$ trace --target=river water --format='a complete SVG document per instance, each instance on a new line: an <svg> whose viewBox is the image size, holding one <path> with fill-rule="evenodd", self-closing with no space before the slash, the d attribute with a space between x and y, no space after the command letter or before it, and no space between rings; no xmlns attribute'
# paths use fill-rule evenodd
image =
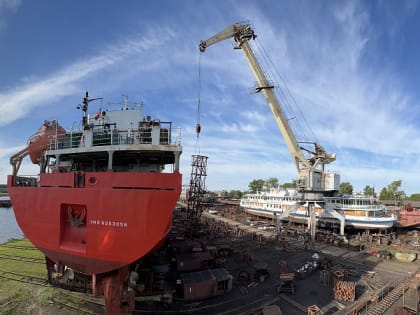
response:
<svg viewBox="0 0 420 315"><path fill-rule="evenodd" d="M24 236L22 232L17 224L14 213L12 208L1 208L0 206L0 244L6 242L11 239L16 238L21 238Z"/></svg>

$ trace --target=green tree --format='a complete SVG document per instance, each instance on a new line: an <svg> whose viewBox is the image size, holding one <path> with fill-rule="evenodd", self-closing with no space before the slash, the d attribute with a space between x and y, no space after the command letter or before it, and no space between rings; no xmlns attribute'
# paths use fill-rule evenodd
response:
<svg viewBox="0 0 420 315"><path fill-rule="evenodd" d="M220 194L221 197L224 198L228 197L228 193L227 190L222 190Z"/></svg>
<svg viewBox="0 0 420 315"><path fill-rule="evenodd" d="M420 194L418 193L416 194L411 194L409 198L408 199L408 200L413 201L420 201Z"/></svg>
<svg viewBox="0 0 420 315"><path fill-rule="evenodd" d="M351 195L353 192L353 186L348 182L344 182L340 184L340 188L339 192L342 194L344 194Z"/></svg>
<svg viewBox="0 0 420 315"><path fill-rule="evenodd" d="M388 190L392 192L395 195L398 191L399 187L400 188L402 182L401 180L398 180L394 181L390 184L388 186Z"/></svg>
<svg viewBox="0 0 420 315"><path fill-rule="evenodd" d="M392 200L399 201L403 200L406 196L404 191L400 190L399 189L401 185L402 181L401 180L397 180L395 181L394 181L385 188L382 189L380 194L379 197L380 200Z"/></svg>
<svg viewBox="0 0 420 315"><path fill-rule="evenodd" d="M255 193L259 191L262 191L264 186L264 182L266 182L262 179L255 179L251 181L248 186L251 193Z"/></svg>
<svg viewBox="0 0 420 315"><path fill-rule="evenodd" d="M271 188L274 188L279 186L278 179L273 177L271 177L266 180L265 180L264 184L264 188L268 190Z"/></svg>
<svg viewBox="0 0 420 315"><path fill-rule="evenodd" d="M374 188L368 185L366 185L363 191L364 195L367 196L373 196L374 194Z"/></svg>
<svg viewBox="0 0 420 315"><path fill-rule="evenodd" d="M406 199L406 195L404 191L400 190L402 191L397 191L394 196L395 198L395 200L401 201L405 199Z"/></svg>
<svg viewBox="0 0 420 315"><path fill-rule="evenodd" d="M390 192L387 188L383 187L379 195L379 199L382 200L393 200L393 197L392 192Z"/></svg>
<svg viewBox="0 0 420 315"><path fill-rule="evenodd" d="M243 193L239 190L232 190L228 193L228 197L231 199L239 199L241 198Z"/></svg>
<svg viewBox="0 0 420 315"><path fill-rule="evenodd" d="M295 181L294 179L292 183L285 183L281 184L281 187L285 188L283 189L291 188L295 188L297 187L296 183L296 179Z"/></svg>

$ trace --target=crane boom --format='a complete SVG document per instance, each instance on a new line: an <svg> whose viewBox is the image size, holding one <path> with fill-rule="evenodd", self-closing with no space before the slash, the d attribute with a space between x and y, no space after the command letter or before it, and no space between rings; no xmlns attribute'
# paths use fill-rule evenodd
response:
<svg viewBox="0 0 420 315"><path fill-rule="evenodd" d="M233 37L237 45L234 47L242 50L257 81L256 92L262 92L271 110L292 157L299 175L298 184L302 189L319 191L324 190L324 164L327 164L335 160L335 154L328 154L321 145L314 143L315 149L312 151L304 149L310 154L309 158L305 156L292 131L285 115L278 101L274 92L274 86L267 80L266 76L255 55L248 41L257 38L249 23L235 23L206 40L200 42L199 49L202 53L208 47L219 42Z"/></svg>

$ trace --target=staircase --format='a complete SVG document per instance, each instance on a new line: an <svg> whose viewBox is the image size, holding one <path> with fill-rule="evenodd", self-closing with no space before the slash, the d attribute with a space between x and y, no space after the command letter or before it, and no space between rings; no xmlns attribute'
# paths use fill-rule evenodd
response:
<svg viewBox="0 0 420 315"><path fill-rule="evenodd" d="M381 300L378 302L369 306L367 313L369 315L381 315L385 313L402 295L408 288L408 286L406 282L401 282L403 283L400 283ZM384 290L383 288L382 293L385 293L385 288Z"/></svg>
<svg viewBox="0 0 420 315"><path fill-rule="evenodd" d="M289 209L286 210L281 213L278 213L276 217L278 219L276 220L281 220L289 216L289 214L296 212L296 210L302 205L298 202L294 203Z"/></svg>
<svg viewBox="0 0 420 315"><path fill-rule="evenodd" d="M325 203L325 207L324 208L328 214L329 214L340 221L340 235L344 235L345 219L345 217L336 211L332 205L328 203Z"/></svg>

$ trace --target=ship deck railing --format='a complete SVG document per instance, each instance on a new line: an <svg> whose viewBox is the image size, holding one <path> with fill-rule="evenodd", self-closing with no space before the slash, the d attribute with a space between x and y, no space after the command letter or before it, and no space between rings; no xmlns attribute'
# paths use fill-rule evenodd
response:
<svg viewBox="0 0 420 315"><path fill-rule="evenodd" d="M179 145L180 143L181 134L180 129L172 128L171 126L172 122L159 122L160 125L158 129L151 127L141 127L137 129L121 130L114 128L103 128L93 129L93 133L92 142L88 146L124 145L141 144L174 145ZM56 150L73 148L77 148L81 146L86 146L84 137L82 131L74 131L67 133L54 135L50 137L48 145L48 150ZM173 137L174 129L179 134L175 137Z"/></svg>

